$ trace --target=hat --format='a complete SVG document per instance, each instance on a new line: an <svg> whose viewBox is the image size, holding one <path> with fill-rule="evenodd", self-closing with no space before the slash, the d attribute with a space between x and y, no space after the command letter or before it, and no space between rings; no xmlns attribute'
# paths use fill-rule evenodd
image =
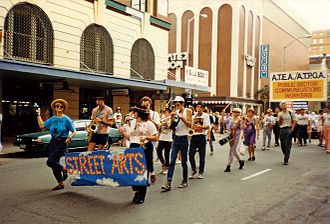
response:
<svg viewBox="0 0 330 224"><path fill-rule="evenodd" d="M52 109L55 110L55 104L58 103L62 103L64 105L65 109L68 109L68 105L67 101L66 101L63 99L56 99L52 101L51 106Z"/></svg>
<svg viewBox="0 0 330 224"><path fill-rule="evenodd" d="M96 95L95 100L104 100L106 98L103 96L97 96Z"/></svg>
<svg viewBox="0 0 330 224"><path fill-rule="evenodd" d="M176 96L173 101L174 102L185 102L184 98L180 96Z"/></svg>
<svg viewBox="0 0 330 224"><path fill-rule="evenodd" d="M150 97L146 96L145 96L141 98L140 103L143 101L150 101L148 102L152 103L152 101Z"/></svg>
<svg viewBox="0 0 330 224"><path fill-rule="evenodd" d="M147 114L150 114L150 112L146 110L146 108L139 106L136 106L132 107L132 110L135 112Z"/></svg>
<svg viewBox="0 0 330 224"><path fill-rule="evenodd" d="M240 113L243 111L239 108L233 108L232 112L235 111L236 111Z"/></svg>
<svg viewBox="0 0 330 224"><path fill-rule="evenodd" d="M195 106L198 106L199 105L203 107L204 108L205 108L205 104L201 101L197 101L199 102L195 103Z"/></svg>

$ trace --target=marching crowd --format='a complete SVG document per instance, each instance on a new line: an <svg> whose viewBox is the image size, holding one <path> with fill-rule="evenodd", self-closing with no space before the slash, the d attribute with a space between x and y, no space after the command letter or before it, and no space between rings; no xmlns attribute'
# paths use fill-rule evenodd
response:
<svg viewBox="0 0 330 224"><path fill-rule="evenodd" d="M188 179L203 179L205 168L206 147L209 143L210 155L214 154L213 145L214 139L214 133L220 133L222 137L218 143L223 144L228 143L228 161L224 172L231 172L231 166L235 157L238 161L239 169L243 169L245 163L239 152L240 141L244 144L249 156L248 161L256 161L255 149L260 130L263 132L262 150L269 150L273 132L275 137L275 146L280 146L284 156L283 165L288 165L291 151L292 139L300 146L307 145L310 141L313 123L317 128L319 139L319 146L325 147L326 151L330 153L330 115L327 107L320 111L317 122L313 119L302 109L295 113L287 110L286 102L281 102L280 107L276 107L274 112L269 108L266 114L256 115L253 108L248 108L246 114L242 114L242 109L237 107L233 108L229 115L225 111L212 113L203 102L196 102L193 107L186 107L184 97L176 96L172 101L172 107L166 107L159 114L151 109L152 100L146 96L140 100L139 104L131 108L129 114L123 116L119 107L114 114L111 108L105 105L103 97L96 97L97 107L92 110L92 121L89 128L95 125L96 130L89 140L88 151L93 151L98 144L98 150L102 150L107 140L108 126L116 126L123 137L122 146L132 148L143 146L145 154L148 176L151 183L156 183L156 174L153 155L156 149L158 159L161 163L161 174L167 175L166 181L161 187L162 192L171 191L176 162L181 161L182 171L182 180L178 187L185 189L188 185ZM71 139L76 133L68 117L63 113L68 107L68 103L62 99L52 101L52 108L57 114L43 123L40 114L40 109L37 110L38 122L39 126L50 130L52 137L50 144L50 154L46 164L52 169L58 184L53 190L59 190L64 188L64 182L67 177L66 168L60 165L59 161ZM147 191L147 186L132 186L134 192L133 203L140 204L144 202ZM199 157L199 163L197 167L195 159L197 152ZM188 160L190 164L190 176L188 169Z"/></svg>

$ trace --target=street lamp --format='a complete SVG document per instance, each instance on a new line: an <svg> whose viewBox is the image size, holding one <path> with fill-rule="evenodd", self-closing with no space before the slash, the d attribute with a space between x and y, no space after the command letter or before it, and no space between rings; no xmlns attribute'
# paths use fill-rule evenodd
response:
<svg viewBox="0 0 330 224"><path fill-rule="evenodd" d="M311 35L305 35L307 36L298 37L291 41L288 45L284 46L284 64L283 62L284 66L284 71L286 71L286 49L292 44L296 41L300 39L306 38L310 38L313 36Z"/></svg>
<svg viewBox="0 0 330 224"><path fill-rule="evenodd" d="M189 53L190 37L190 22L192 22L193 21L195 17L193 17L188 20L187 36L187 55L186 59L187 57L187 61L186 65L189 66ZM199 14L199 16L203 17L201 18L206 18L208 17L207 14Z"/></svg>

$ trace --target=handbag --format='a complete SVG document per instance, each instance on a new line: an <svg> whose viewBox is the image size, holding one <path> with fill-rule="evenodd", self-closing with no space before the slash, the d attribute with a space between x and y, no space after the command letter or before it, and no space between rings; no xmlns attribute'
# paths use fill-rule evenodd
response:
<svg viewBox="0 0 330 224"><path fill-rule="evenodd" d="M240 155L243 155L241 156L245 155L246 151L246 147L243 141L242 141L240 145L239 150Z"/></svg>
<svg viewBox="0 0 330 224"><path fill-rule="evenodd" d="M224 137L219 140L219 143L221 146L224 145L229 142L232 138L232 136L230 135L228 135Z"/></svg>

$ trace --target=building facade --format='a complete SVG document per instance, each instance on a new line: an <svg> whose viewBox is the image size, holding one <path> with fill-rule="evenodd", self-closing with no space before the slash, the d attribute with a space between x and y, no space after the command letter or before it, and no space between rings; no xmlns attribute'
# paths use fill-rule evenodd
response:
<svg viewBox="0 0 330 224"><path fill-rule="evenodd" d="M74 0L70 1L45 0L2 0L0 4L0 111L3 116L2 135L12 135L32 131L38 127L33 113L32 104L37 103L42 109L44 118L48 118L52 113L49 103L56 98L65 98L71 107L65 112L74 119L90 117L91 110L95 105L94 96L105 95L107 104L113 107L121 106L124 113L145 94L152 96L157 99L161 93L166 93L168 88L164 81L167 76L167 55L168 31L171 25L166 21L167 11L167 0L153 1L149 0L129 1Z"/></svg>
<svg viewBox="0 0 330 224"><path fill-rule="evenodd" d="M220 110L228 105L235 106L240 106L244 109L251 106L261 111L262 103L257 93L261 89L269 85L268 76L260 77L260 45L265 44L269 45L268 73L280 71L289 70L308 70L308 41L297 38L310 34L305 25L298 22L286 10L284 5L279 5L271 0L259 1L242 1L238 0L217 1L197 0L193 1L177 0L170 0L169 19L172 25L169 35L169 53L179 54L185 51L188 57L183 63L198 69L208 71L208 86L212 91L208 94L195 94L195 100L204 100L213 110ZM174 74L174 80L185 80L184 66L170 67L170 74ZM296 42L288 48L284 48L292 41Z"/></svg>

